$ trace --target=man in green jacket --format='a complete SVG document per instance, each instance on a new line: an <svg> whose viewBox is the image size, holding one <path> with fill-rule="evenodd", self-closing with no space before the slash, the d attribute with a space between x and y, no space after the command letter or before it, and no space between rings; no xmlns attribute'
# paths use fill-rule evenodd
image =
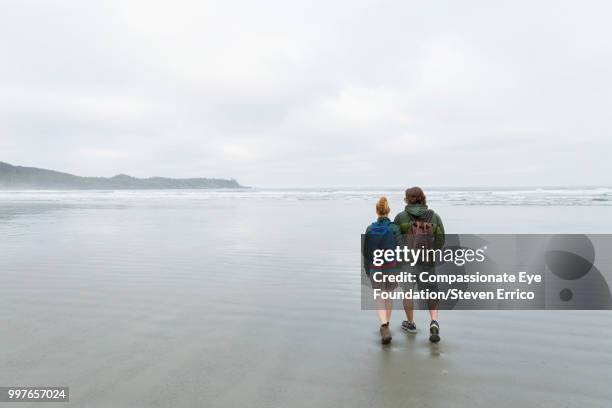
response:
<svg viewBox="0 0 612 408"><path fill-rule="evenodd" d="M444 227L440 216L428 207L426 203L426 197L423 191L420 187L413 187L406 190L405 199L406 205L405 210L399 213L394 219L394 223L400 226L401 231L406 237L413 232L412 226L418 221L429 223L433 237L433 248L436 249L440 248L444 245L445 237ZM440 327L438 321L438 301L433 299L427 301L429 311L431 319L429 340L434 343L440 342ZM414 335L417 331L414 321L414 312L412 299L405 299L403 303L407 318L402 324L402 329ZM426 271L431 274L435 274L435 266L431 264L416 263L414 266L406 265L406 269L413 273L418 277L422 271ZM417 279L417 283L419 291L438 291L436 283L423 282ZM409 291L413 285L409 283L404 285L404 291Z"/></svg>

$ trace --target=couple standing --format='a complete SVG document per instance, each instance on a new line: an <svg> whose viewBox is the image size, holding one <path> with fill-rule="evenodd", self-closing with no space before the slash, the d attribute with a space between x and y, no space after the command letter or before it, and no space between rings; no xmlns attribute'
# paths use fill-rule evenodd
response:
<svg viewBox="0 0 612 408"><path fill-rule="evenodd" d="M435 249L440 248L444 245L444 227L440 216L427 207L426 197L421 187L413 187L406 190L404 200L406 204L404 211L398 213L393 222L389 219L390 208L386 197L381 197L376 205L377 221L368 226L364 241L365 268L373 289L389 293L394 291L397 287L398 283L373 278L374 272L381 272L385 274L396 274L401 271L412 272L417 276L424 271L435 274L435 264L418 262L413 265L390 262L376 267L372 261L372 251L376 249L392 249L404 245ZM392 338L389 323L393 305L393 300L376 298L378 316L381 322L380 331L382 344L389 344ZM440 342L440 327L438 321L438 300L428 300L427 303L431 319L429 340L433 343ZM412 299L403 299L403 306L407 317L402 323L401 328L411 334L416 334L417 330L414 320L414 311ZM419 291L437 291L437 285L417 279L417 283L404 283L401 288L405 291L410 291L415 284Z"/></svg>

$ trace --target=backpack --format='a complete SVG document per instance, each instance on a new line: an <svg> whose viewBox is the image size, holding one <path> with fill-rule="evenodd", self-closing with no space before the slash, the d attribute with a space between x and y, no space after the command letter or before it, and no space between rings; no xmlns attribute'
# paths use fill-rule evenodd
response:
<svg viewBox="0 0 612 408"><path fill-rule="evenodd" d="M395 250L397 246L396 236L392 229L390 228L391 222L387 220L388 221L376 222L372 223L365 237L364 250L364 256L367 262L367 268L377 270L383 270L395 267L397 264L397 261L389 262L384 261L382 265L378 266L374 265L374 250Z"/></svg>
<svg viewBox="0 0 612 408"><path fill-rule="evenodd" d="M434 214L433 210L428 209L424 214L419 217L413 217L413 220L409 226L406 236L407 246L412 249L423 249L425 250L433 248L435 239L434 234L434 224L431 222Z"/></svg>

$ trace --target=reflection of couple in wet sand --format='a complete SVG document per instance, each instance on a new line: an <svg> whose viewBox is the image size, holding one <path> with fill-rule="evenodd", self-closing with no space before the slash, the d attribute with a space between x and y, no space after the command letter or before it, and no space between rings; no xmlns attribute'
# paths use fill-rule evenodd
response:
<svg viewBox="0 0 612 408"><path fill-rule="evenodd" d="M405 245L412 248L441 248L444 244L444 227L440 216L427 207L426 197L422 189L418 187L413 187L406 190L404 201L406 205L405 209L396 215L393 222L389 219L390 208L386 197L381 197L376 205L377 221L368 226L365 236L363 251L366 273L371 283L372 288L388 294L396 289L398 284L391 279L384 279L391 275L396 275L401 271L409 271L419 276L420 272L427 270L430 273L435 273L435 267L432 263L422 262L414 262L410 264L401 264L395 261L387 262L373 262L373 251L395 250L397 246ZM389 326L393 305L393 300L388 296L380 296L376 297L377 312L381 323L380 330L382 344L388 344L391 340L391 332ZM440 327L438 321L438 300L428 300L427 303L431 319L429 341L436 343L440 340ZM414 309L412 299L403 299L403 305L407 318L402 323L401 328L408 333L416 335L417 329L414 320ZM417 283L402 283L402 290L407 291L412 290L414 285L418 286L418 291L437 290L436 284L417 280Z"/></svg>

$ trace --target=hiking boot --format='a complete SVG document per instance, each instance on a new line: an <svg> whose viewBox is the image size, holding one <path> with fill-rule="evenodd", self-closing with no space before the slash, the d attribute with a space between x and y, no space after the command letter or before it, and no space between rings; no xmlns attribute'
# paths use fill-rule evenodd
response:
<svg viewBox="0 0 612 408"><path fill-rule="evenodd" d="M417 333L417 329L415 323L407 320L406 320L402 322L401 328L408 333L412 334L416 334Z"/></svg>
<svg viewBox="0 0 612 408"><path fill-rule="evenodd" d="M380 326L381 341L383 345L389 344L391 342L392 338L391 333L389 328L389 324L388 322Z"/></svg>
<svg viewBox="0 0 612 408"><path fill-rule="evenodd" d="M434 320L432 320L430 324L430 335L429 339L431 343L436 343L440 341L440 334L439 336L440 328L438 322Z"/></svg>

